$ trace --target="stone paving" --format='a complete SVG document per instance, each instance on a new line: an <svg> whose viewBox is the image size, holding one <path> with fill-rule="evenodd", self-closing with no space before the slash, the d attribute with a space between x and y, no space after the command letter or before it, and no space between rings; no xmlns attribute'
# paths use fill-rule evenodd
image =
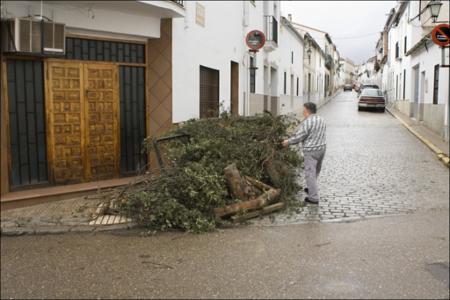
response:
<svg viewBox="0 0 450 300"><path fill-rule="evenodd" d="M323 116L327 124L327 151L319 181L319 185L321 200L319 205L307 205L294 213L281 213L252 221L257 225L278 225L316 221L342 221L374 216L398 215L425 209L449 209L449 170L438 161L433 153L415 137L405 129L399 121L387 113L366 111L358 112L356 94L352 92L343 92L320 110L319 115ZM300 202L305 196L302 192L299 196ZM300 182L305 187L303 175Z"/></svg>
<svg viewBox="0 0 450 300"><path fill-rule="evenodd" d="M120 216L112 215L102 212L102 207L105 203L98 198L94 195L73 198L14 209L5 210L1 211L1 235L39 234L54 233L96 231L129 228L135 226L130 219Z"/></svg>

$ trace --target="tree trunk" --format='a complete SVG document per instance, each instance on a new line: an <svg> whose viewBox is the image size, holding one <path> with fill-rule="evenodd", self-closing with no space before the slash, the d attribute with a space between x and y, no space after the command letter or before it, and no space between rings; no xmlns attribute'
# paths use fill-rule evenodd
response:
<svg viewBox="0 0 450 300"><path fill-rule="evenodd" d="M234 163L227 166L224 170L224 174L227 180L231 196L235 199L238 199L244 201L249 199L252 193L252 189L241 175L237 168L235 163Z"/></svg>
<svg viewBox="0 0 450 300"><path fill-rule="evenodd" d="M239 212L239 211L255 209L262 207L268 204L280 195L280 190L272 188L262 194L255 199L238 203L236 203L223 207L217 208L214 210L216 217L222 217L234 214Z"/></svg>
<svg viewBox="0 0 450 300"><path fill-rule="evenodd" d="M236 223L240 222L263 215L268 214L277 210L281 209L285 206L285 202L279 202L277 203L261 208L263 209L256 210L256 211L241 215L235 215L231 217L232 221Z"/></svg>

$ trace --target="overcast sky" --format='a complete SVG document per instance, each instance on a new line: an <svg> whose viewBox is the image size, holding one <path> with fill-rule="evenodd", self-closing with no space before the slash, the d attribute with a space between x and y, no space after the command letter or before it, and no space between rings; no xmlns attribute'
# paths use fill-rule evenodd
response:
<svg viewBox="0 0 450 300"><path fill-rule="evenodd" d="M281 1L281 10L283 15L286 16L290 13L294 22L322 30L329 33L341 56L349 58L357 64L364 62L370 57L375 55L375 47L379 34L382 30L389 12L395 5L396 1Z"/></svg>

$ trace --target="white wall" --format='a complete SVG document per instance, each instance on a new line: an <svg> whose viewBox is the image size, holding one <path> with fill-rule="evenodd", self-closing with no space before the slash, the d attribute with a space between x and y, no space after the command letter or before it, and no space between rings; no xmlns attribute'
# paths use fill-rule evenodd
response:
<svg viewBox="0 0 450 300"><path fill-rule="evenodd" d="M252 100L261 99L264 94L279 96L284 95L284 72L288 73L286 87L288 98L284 97L279 104L280 113L287 113L297 110L302 106L303 76L303 42L282 23L279 11L279 1L256 1L254 5L248 1L186 1L185 19L173 19L173 55L172 59L173 75L173 122L179 122L192 118L199 118L199 65L218 70L220 74L219 100L224 103L224 109L230 110L230 59L239 63L239 114L246 115L250 114L249 79L249 53L245 41L245 36L250 30L257 29L265 32L264 15L273 14L277 18L279 26L278 35L278 45L272 52L261 48L256 56L255 95L252 95ZM205 27L196 24L196 8L197 2L204 6L205 12ZM264 77L264 66L270 75L270 69L274 67L277 71L276 78ZM294 74L294 102L290 97L291 85L290 78ZM297 86L297 78L299 78L299 97L296 96ZM291 62L291 51L294 51L294 63ZM276 92L271 90L271 86L277 86ZM252 104L252 107L260 107L261 105Z"/></svg>
<svg viewBox="0 0 450 300"><path fill-rule="evenodd" d="M238 1L198 1L205 9L205 27L196 24L196 1L185 1L186 14L184 19L173 19L172 69L173 83L173 122L179 122L199 117L199 71L200 65L220 71L220 79L219 99L224 102L225 107L228 111L230 107L230 71L231 59L239 64L239 101L240 105L239 112L243 114L243 92L247 90L247 73L245 69L248 62L244 52L243 7L244 2ZM261 83L256 84L257 89L261 88ZM255 10L251 4L250 11ZM257 71L261 72L262 68Z"/></svg>
<svg viewBox="0 0 450 300"><path fill-rule="evenodd" d="M280 99L281 103L281 113L285 114L293 112L299 112L299 111L303 104L303 61L304 43L286 25L280 26L279 43L279 49L272 55L274 59L279 67L279 83L278 86L279 94L285 96ZM284 72L286 72L286 95L284 92ZM292 91L295 95L291 95L291 75L294 76ZM291 55L292 51L294 59L292 64ZM298 96L297 93L297 77L298 79Z"/></svg>
<svg viewBox="0 0 450 300"><path fill-rule="evenodd" d="M72 29L83 29L92 30L100 32L114 33L155 38L160 38L160 20L161 16L155 13L153 7L150 5L133 1L127 2L114 1L112 2L101 2L68 1L48 2L44 1L42 7L43 15L59 23L65 23L68 30ZM41 1L2 1L2 17L8 18L15 17L25 17L29 15L40 15L41 9Z"/></svg>

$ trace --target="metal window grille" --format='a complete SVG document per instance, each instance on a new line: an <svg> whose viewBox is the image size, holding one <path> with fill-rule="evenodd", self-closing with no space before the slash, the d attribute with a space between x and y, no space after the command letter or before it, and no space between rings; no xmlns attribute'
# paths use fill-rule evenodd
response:
<svg viewBox="0 0 450 300"><path fill-rule="evenodd" d="M254 66L254 58L252 57L250 57L250 67L251 65L250 72L250 93L255 93L256 91L256 69L252 66Z"/></svg>
<svg viewBox="0 0 450 300"><path fill-rule="evenodd" d="M111 41L84 39L67 37L66 40L66 58L69 59L83 60L100 61L125 62L130 63L145 63L145 45L141 44L128 43Z"/></svg>

